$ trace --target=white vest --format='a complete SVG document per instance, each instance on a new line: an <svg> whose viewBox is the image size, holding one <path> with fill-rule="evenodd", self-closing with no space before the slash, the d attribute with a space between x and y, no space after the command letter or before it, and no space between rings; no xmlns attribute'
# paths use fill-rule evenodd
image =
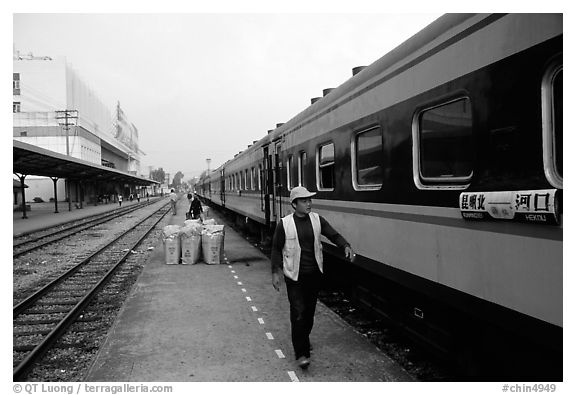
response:
<svg viewBox="0 0 576 395"><path fill-rule="evenodd" d="M294 214L290 214L283 218L282 219L283 226L285 233L285 241L283 249L283 271L286 276L292 280L297 281L299 272L301 249L298 238L296 226L293 217ZM323 259L321 237L321 227L320 218L318 214L311 212L309 215L311 220L314 236L314 250L316 261L321 272L323 272Z"/></svg>

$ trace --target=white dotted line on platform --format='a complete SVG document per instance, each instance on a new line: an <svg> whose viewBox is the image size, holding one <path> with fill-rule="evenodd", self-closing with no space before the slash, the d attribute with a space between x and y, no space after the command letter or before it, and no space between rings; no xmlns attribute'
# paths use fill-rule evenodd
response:
<svg viewBox="0 0 576 395"><path fill-rule="evenodd" d="M299 382L299 379L294 371L287 371L288 376L292 382ZM286 358L284 354L281 349L276 349L275 352L279 359L284 359ZM266 332L265 334L268 340L274 340L274 335L270 332ZM228 264L228 268L230 268L232 273L235 280L238 280L238 275L235 275L236 271L232 270L232 266ZM260 325L264 325L265 323L263 317L258 317L257 319ZM251 308L253 312L257 312L258 310L256 306L252 305ZM252 302L252 298L249 296L245 296L246 301ZM242 293L247 293L247 290L245 288L241 288ZM243 285L241 281L237 281L237 285Z"/></svg>

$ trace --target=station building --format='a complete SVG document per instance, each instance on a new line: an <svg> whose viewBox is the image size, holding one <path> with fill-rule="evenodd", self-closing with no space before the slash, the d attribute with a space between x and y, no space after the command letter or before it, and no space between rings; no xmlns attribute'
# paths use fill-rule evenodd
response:
<svg viewBox="0 0 576 395"><path fill-rule="evenodd" d="M131 193L155 193L154 189L145 182L139 183L138 178L147 179L148 175L140 175L140 157L145 154L138 147L138 130L128 119L118 102L113 108L105 104L64 58L54 58L47 56L36 56L31 53L24 55L14 48L13 55L13 139L93 164L99 166L103 166L134 176L133 182L127 182L117 185L92 183L82 180L83 193L74 193L78 188L70 178L57 180L56 184L58 200L66 200L68 186L72 191L70 197L73 202L84 198L88 204L100 195L120 194L127 196ZM55 194L53 179L31 175L26 176L25 180L28 187L27 200L38 197L46 201L52 200Z"/></svg>

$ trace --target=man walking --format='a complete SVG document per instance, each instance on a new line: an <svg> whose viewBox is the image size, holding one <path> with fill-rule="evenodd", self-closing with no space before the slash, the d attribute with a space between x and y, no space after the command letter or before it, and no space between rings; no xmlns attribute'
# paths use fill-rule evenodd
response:
<svg viewBox="0 0 576 395"><path fill-rule="evenodd" d="M315 194L300 186L292 189L290 195L290 201L295 213L285 216L277 225L273 239L271 260L272 270L272 285L279 292L280 284L280 273L283 272L290 306L291 336L296 359L299 367L306 369L310 363L310 345L309 336L313 326L316 303L323 275L323 259L321 241L321 235L325 236L336 245L344 250L346 258L353 262L355 254L347 241L321 216L311 211L312 203L311 197Z"/></svg>
<svg viewBox="0 0 576 395"><path fill-rule="evenodd" d="M177 196L173 189L171 189L170 198L171 206L173 214L174 215L176 215L176 206Z"/></svg>

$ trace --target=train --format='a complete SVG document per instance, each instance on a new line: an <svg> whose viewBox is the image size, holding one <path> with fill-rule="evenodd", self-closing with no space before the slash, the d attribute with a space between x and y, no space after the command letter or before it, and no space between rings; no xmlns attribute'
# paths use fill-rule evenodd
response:
<svg viewBox="0 0 576 395"><path fill-rule="evenodd" d="M351 266L366 272L371 284L364 287L379 291L372 303L379 308L394 306L418 336L451 342L455 333L474 331L478 349L485 347L484 334L502 330L553 351L556 365L562 349L563 317L562 195L563 183L563 14L511 14L445 14L369 66L354 67L351 78L336 88L324 89L322 97L313 98L309 106L286 122L280 124L220 166L204 174L195 188L203 200L236 216L264 235L269 235L282 217L292 212L288 199L290 188L301 185L316 193L312 208L326 219L351 243L358 257ZM323 243L325 254L336 257L341 255L326 238Z"/></svg>

